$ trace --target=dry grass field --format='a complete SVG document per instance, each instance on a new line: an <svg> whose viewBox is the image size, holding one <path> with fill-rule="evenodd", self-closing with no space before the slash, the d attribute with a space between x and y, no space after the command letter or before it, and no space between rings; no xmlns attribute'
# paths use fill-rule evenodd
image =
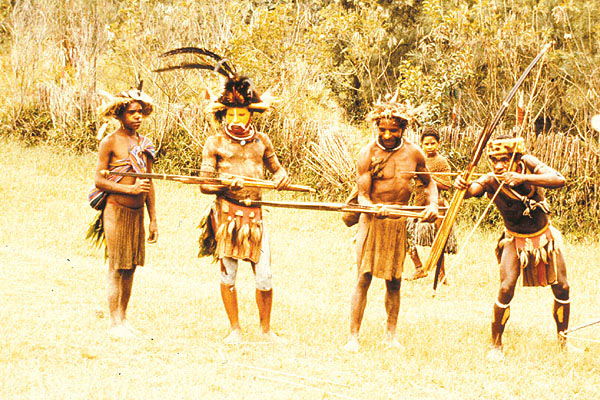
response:
<svg viewBox="0 0 600 400"><path fill-rule="evenodd" d="M147 265L137 271L129 311L130 323L144 333L138 340L115 341L108 338L103 256L83 239L94 212L87 204L86 195L92 183L95 155L78 156L42 147L28 148L0 138L0 319L0 399L106 399L211 398L222 399L337 399L597 399L600 394L600 344L572 339L584 352L564 354L558 351L551 312L552 298L550 289L518 287L505 337L507 360L493 365L484 359L489 341L489 324L498 281L493 249L496 233L477 232L449 278L451 285L443 288L435 298L431 298L431 280L403 283L398 337L405 350L390 349L382 343L385 317L383 281L373 280L361 335L362 352L354 355L341 352L349 327L349 302L355 276L352 230L342 225L338 214L273 209L266 217L271 241L275 291L272 325L289 343L284 346L261 343L254 297L254 282L248 264L238 273L238 288L244 343L236 348L221 344L228 327L219 294L218 268L208 259L196 259L197 224L202 210L210 200L194 187L156 181L160 242L147 248ZM572 292L571 327L600 317L600 244L593 242L566 245ZM600 326L577 332L581 338L600 339Z"/></svg>

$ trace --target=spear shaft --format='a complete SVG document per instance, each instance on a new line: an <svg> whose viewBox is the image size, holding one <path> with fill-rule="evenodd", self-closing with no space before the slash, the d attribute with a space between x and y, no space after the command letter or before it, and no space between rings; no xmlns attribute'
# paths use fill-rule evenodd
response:
<svg viewBox="0 0 600 400"><path fill-rule="evenodd" d="M268 189L276 189L276 185L271 181L254 179L243 180L242 178L230 178L208 177L200 177L169 174L150 173L121 172L104 170L100 173L105 177L109 175L126 176L147 179L169 180L187 184L208 184L223 185L227 186L233 183L235 180L242 179L244 187L248 187ZM315 192L315 189L308 186L292 184L288 186L283 190L305 192Z"/></svg>
<svg viewBox="0 0 600 400"><path fill-rule="evenodd" d="M263 206L279 208L288 208L323 211L342 212L355 212L371 214L377 214L380 210L382 206L371 206L354 204L340 203L312 202L275 201L255 200L247 199L240 202L247 206ZM390 216L417 218L421 218L425 207L419 206L409 206L383 205L388 209Z"/></svg>
<svg viewBox="0 0 600 400"><path fill-rule="evenodd" d="M567 335L571 333L587 327L592 326L596 324L600 323L600 319L597 320L593 321L592 321L573 328L560 332L560 335L564 336L562 337L567 337Z"/></svg>

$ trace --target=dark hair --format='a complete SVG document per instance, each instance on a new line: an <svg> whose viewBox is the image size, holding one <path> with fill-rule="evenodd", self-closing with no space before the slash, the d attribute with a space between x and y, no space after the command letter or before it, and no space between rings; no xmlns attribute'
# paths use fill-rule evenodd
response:
<svg viewBox="0 0 600 400"><path fill-rule="evenodd" d="M426 127L425 127L421 135L421 142L423 142L424 138L427 137L431 137L435 138L438 143L440 142L440 138L439 133L436 129L430 126Z"/></svg>
<svg viewBox="0 0 600 400"><path fill-rule="evenodd" d="M391 120L395 121L398 126L403 130L405 130L408 125L408 121L406 119L399 117L392 116L390 117L385 117L377 118L376 120L376 124L379 125L380 121L385 120Z"/></svg>
<svg viewBox="0 0 600 400"><path fill-rule="evenodd" d="M145 117L151 114L153 110L153 105L140 100L131 99L131 100L122 103L115 107L114 114L117 118L121 118L131 103L137 102L142 108L141 112Z"/></svg>

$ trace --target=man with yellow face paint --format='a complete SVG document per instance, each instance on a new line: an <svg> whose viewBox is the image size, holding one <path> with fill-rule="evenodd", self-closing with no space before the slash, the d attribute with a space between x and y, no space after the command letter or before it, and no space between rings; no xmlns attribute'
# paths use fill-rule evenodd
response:
<svg viewBox="0 0 600 400"><path fill-rule="evenodd" d="M250 262L255 276L256 286L255 294L262 332L266 340L277 342L283 341L270 329L270 319L273 295L271 277L270 252L267 234L263 224L261 207L246 207L242 202L247 199L261 200L261 192L259 188L247 188L243 186L244 179L264 179L264 168L271 172L277 189L285 189L289 183L289 178L284 168L280 165L269 137L263 133L257 131L252 123L253 114L265 111L270 104L261 100L248 78L236 76L227 80L224 91L216 101L212 103L210 109L222 130L207 139L203 151L201 172L207 175L215 174L238 177L230 186L212 185L201 185L201 193L217 195L211 214L212 227L216 241L216 252L221 270L221 296L230 323L231 331L224 341L229 344L236 344L241 341L242 333L238 315L237 293L235 283L239 260Z"/></svg>
<svg viewBox="0 0 600 400"><path fill-rule="evenodd" d="M425 161L428 170L437 187L439 195L438 202L439 206L448 206L441 194L442 191L449 190L452 185L452 181L449 175L451 169L446 158L438 152L440 137L438 131L432 127L426 127L421 134L421 146L426 156ZM426 277L427 273L423 269L422 263L417 250L416 245L431 247L437 231L443 219L438 219L433 223L420 222L414 219L407 220L407 228L410 237L409 244L409 254L415 266L415 272L407 280L413 280ZM422 206L426 204L426 197L423 184L419 179L415 179L413 202L414 205ZM445 253L454 254L457 252L457 241L452 231L445 249ZM441 281L445 275L443 254L441 260L442 265L440 271L439 280ZM447 283L446 279L443 283Z"/></svg>
<svg viewBox="0 0 600 400"><path fill-rule="evenodd" d="M239 321L237 295L235 283L239 259L251 263L256 283L255 295L262 332L267 341L282 342L281 338L271 331L270 322L273 294L272 290L269 242L264 228L261 208L244 206L243 200L261 200L260 188L244 187L245 180L263 179L265 168L273 174L272 178L277 189L286 189L290 183L289 176L278 160L269 137L255 129L251 119L255 113L261 113L269 108L273 99L266 95L261 98L254 88L249 78L237 73L230 61L205 48L191 47L183 47L164 52L161 57L188 55L196 57L196 63L182 62L160 68L154 72L164 72L178 69L212 71L225 77L224 87L219 97L213 100L206 111L213 116L217 133L207 139L203 148L201 173L206 176L218 175L218 177L235 178L230 185L201 185L201 193L217 195L210 211L201 224L203 229L200 240L200 255L214 255L219 261L221 272L221 283L220 290L224 306L232 329L224 341L229 344L239 344L243 336Z"/></svg>
<svg viewBox="0 0 600 400"><path fill-rule="evenodd" d="M486 195L491 198L499 190L494 201L504 220L505 230L498 243L496 253L500 268L500 288L493 309L491 329L493 346L488 355L489 360L502 360L504 356L502 349L502 335L510 313L510 303L514 295L517 279L522 276L523 286L545 286L550 285L554 296L553 314L561 347L565 346L565 339L559 334L568 328L570 309L569 287L565 262L562 251L563 247L561 233L550 224L549 209L542 188L560 188L566 184L565 178L558 172L531 155L525 153L524 139L501 136L488 143L487 150L488 159L492 172L469 184L460 175L455 182L457 189L466 189L466 198Z"/></svg>

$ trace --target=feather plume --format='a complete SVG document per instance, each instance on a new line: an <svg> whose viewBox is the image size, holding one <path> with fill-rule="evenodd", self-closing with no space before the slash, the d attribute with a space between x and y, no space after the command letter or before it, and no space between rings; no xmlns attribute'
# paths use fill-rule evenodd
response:
<svg viewBox="0 0 600 400"><path fill-rule="evenodd" d="M217 243L223 240L225 240L225 236L227 229L227 223L225 222L223 222L219 227L215 235Z"/></svg>
<svg viewBox="0 0 600 400"><path fill-rule="evenodd" d="M212 71L216 72L228 78L227 72L217 65L218 66L214 66L209 64L193 63L183 63L181 64L168 66L153 70L156 72L165 72L174 70L179 69L198 69Z"/></svg>
<svg viewBox="0 0 600 400"><path fill-rule="evenodd" d="M184 63L174 66L157 69L155 72L163 72L178 69L199 69L212 70L232 80L237 75L234 68L223 58L213 52L203 48L191 47L181 47L183 48L174 49L161 54L160 57L166 57L181 54L192 54L198 57L201 62L197 63ZM212 60L207 59L207 57L211 58Z"/></svg>
<svg viewBox="0 0 600 400"><path fill-rule="evenodd" d="M222 66L223 70L229 74L229 77L233 77L236 73L234 68L225 59L213 52L209 50L203 48L191 47L181 47L183 48L174 49L166 52L160 55L160 57L165 57L178 54L194 54L200 57L204 60L203 56L207 56L214 59L217 63L217 64Z"/></svg>
<svg viewBox="0 0 600 400"><path fill-rule="evenodd" d="M198 227L201 231L199 239L199 243L200 247L199 250L198 257L209 256L210 254L213 258L213 260L215 263L218 259L216 250L217 248L216 235L213 229L212 220L212 205L210 205L204 212L203 216Z"/></svg>
<svg viewBox="0 0 600 400"><path fill-rule="evenodd" d="M236 234L236 220L231 220L228 225L227 228L227 239L230 240L231 240L231 242L235 244Z"/></svg>
<svg viewBox="0 0 600 400"><path fill-rule="evenodd" d="M522 269L526 267L529 261L529 259L526 251L520 251L519 253L520 265Z"/></svg>
<svg viewBox="0 0 600 400"><path fill-rule="evenodd" d="M250 230L250 237L249 239L252 245L257 245L261 242L262 236L262 228L259 221L259 223L253 224Z"/></svg>

